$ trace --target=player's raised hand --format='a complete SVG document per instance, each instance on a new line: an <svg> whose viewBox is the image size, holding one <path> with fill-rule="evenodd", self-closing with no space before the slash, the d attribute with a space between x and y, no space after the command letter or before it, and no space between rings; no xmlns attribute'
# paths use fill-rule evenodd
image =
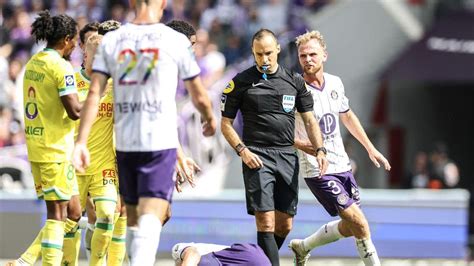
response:
<svg viewBox="0 0 474 266"><path fill-rule="evenodd" d="M192 158L188 157L183 158L185 159L179 160L176 166L177 177L176 179L175 186L178 192L182 192L182 190L181 185L187 181L192 186L190 187L195 187L194 177L195 173L196 173L202 170L201 169Z"/></svg>
<svg viewBox="0 0 474 266"><path fill-rule="evenodd" d="M257 169L263 167L263 163L259 157L248 149L249 148L244 148L240 153L242 160L250 169Z"/></svg>
<svg viewBox="0 0 474 266"><path fill-rule="evenodd" d="M72 158L72 163L75 169L81 173L84 173L86 168L89 166L90 162L90 155L87 146L83 144L77 143L76 143L74 147Z"/></svg>
<svg viewBox="0 0 474 266"><path fill-rule="evenodd" d="M207 137L212 136L215 134L217 126L217 124L216 120L214 116L212 116L210 120L203 122L202 126L203 128L203 135Z"/></svg>
<svg viewBox="0 0 474 266"><path fill-rule="evenodd" d="M389 171L391 168L391 167L387 159L377 150L372 150L374 151L369 151L369 157L374 164L377 168L380 168L380 163L382 163L384 167L385 170Z"/></svg>

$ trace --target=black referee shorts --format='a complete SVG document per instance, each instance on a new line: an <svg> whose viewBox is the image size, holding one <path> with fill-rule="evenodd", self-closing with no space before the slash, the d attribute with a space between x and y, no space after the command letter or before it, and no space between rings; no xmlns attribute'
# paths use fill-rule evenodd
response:
<svg viewBox="0 0 474 266"><path fill-rule="evenodd" d="M298 182L299 164L297 154L293 147L260 147L248 146L249 150L259 156L263 163L263 167L259 169L251 169L244 163L242 163L245 188L246 192L246 201L248 214L254 215L255 211L271 211L276 210L293 216L296 214L298 199Z"/></svg>

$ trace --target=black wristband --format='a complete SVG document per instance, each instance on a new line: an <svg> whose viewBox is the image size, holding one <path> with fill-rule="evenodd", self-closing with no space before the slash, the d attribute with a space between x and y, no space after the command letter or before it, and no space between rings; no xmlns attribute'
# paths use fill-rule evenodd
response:
<svg viewBox="0 0 474 266"><path fill-rule="evenodd" d="M240 156L240 154L243 150L247 148L243 143L238 143L240 144L236 145L235 150L238 156Z"/></svg>
<svg viewBox="0 0 474 266"><path fill-rule="evenodd" d="M316 149L316 154L320 151L324 153L324 155L327 155L327 151L325 147L320 147Z"/></svg>

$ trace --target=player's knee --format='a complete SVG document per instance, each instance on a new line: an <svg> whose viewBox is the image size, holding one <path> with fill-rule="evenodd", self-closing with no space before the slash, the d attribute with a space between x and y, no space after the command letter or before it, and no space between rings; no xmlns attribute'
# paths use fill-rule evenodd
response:
<svg viewBox="0 0 474 266"><path fill-rule="evenodd" d="M275 226L275 234L281 237L286 237L292 229L292 224L280 224Z"/></svg>
<svg viewBox="0 0 474 266"><path fill-rule="evenodd" d="M101 202L96 204L96 209L97 221L101 220L101 223L113 224L114 220L115 212L115 204L108 204L105 202L103 203Z"/></svg>
<svg viewBox="0 0 474 266"><path fill-rule="evenodd" d="M164 225L171 219L172 213L171 215L171 211L170 208L168 212L164 214L164 217L160 220L164 222L161 223Z"/></svg>
<svg viewBox="0 0 474 266"><path fill-rule="evenodd" d="M268 212L256 212L255 215L257 227L258 232L274 232L275 230L275 220L273 215L272 215Z"/></svg>
<svg viewBox="0 0 474 266"><path fill-rule="evenodd" d="M82 208L80 204L80 201L78 196L72 196L70 200L67 205L67 218L74 221L78 221L81 218L82 214Z"/></svg>
<svg viewBox="0 0 474 266"><path fill-rule="evenodd" d="M351 225L353 233L354 231L354 236L357 238L366 238L370 235L370 231L368 223L365 217L358 217L355 219L353 219L352 223L351 221L352 227Z"/></svg>

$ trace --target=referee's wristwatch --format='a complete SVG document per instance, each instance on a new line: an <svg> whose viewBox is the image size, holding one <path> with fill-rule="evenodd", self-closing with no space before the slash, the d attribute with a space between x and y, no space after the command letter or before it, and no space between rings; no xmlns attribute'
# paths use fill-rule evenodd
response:
<svg viewBox="0 0 474 266"><path fill-rule="evenodd" d="M240 156L241 152L247 148L243 143L239 143L239 144L235 146L235 150L238 156Z"/></svg>
<svg viewBox="0 0 474 266"><path fill-rule="evenodd" d="M316 154L317 156L318 152L321 152L319 151L323 152L324 155L327 155L327 151L325 147L323 146L324 147L320 147L316 149Z"/></svg>

